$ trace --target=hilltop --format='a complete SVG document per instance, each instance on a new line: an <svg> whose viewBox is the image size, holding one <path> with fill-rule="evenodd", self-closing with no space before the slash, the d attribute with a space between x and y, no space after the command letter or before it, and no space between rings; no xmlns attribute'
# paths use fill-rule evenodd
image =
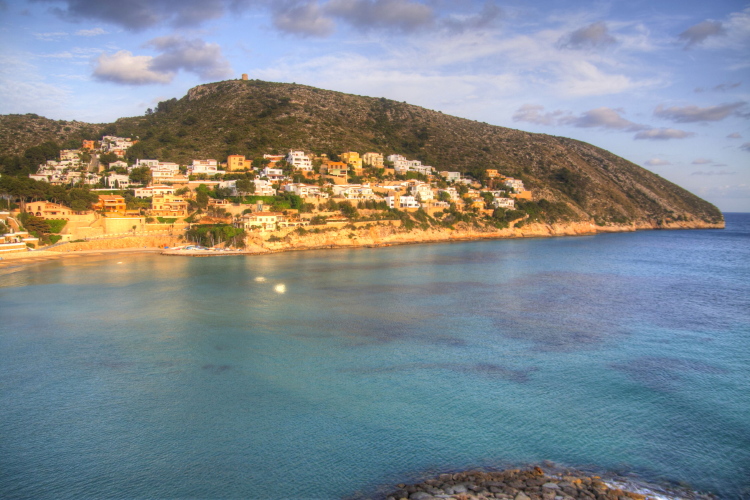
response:
<svg viewBox="0 0 750 500"><path fill-rule="evenodd" d="M222 161L230 154L240 154L254 158L266 153L284 153L293 148L315 153L339 154L344 151L396 153L417 159L440 170L459 171L482 180L486 169L496 169L502 174L521 179L534 193L534 199L565 203L570 209L570 220L594 220L602 224L621 224L649 221L657 226L664 222L697 220L717 224L724 219L716 207L671 182L605 150L577 140L541 134L534 134L447 115L440 112L382 98L363 97L294 84L233 80L196 86L180 99L165 100L144 116L122 118L111 124L70 126L80 122L40 122L50 134L58 134L67 127L81 135L97 128L99 133L138 138L140 142L129 151L130 157L153 158L186 164L197 158L214 158ZM2 117L0 124L7 128L9 117Z"/></svg>

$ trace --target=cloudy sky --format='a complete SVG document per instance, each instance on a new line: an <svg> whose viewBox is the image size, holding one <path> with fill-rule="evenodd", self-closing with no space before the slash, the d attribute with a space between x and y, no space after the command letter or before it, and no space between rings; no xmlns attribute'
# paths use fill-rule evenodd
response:
<svg viewBox="0 0 750 500"><path fill-rule="evenodd" d="M456 0L0 0L0 113L36 113L50 118L102 122L140 114L160 100L181 96L196 84L239 77L243 73L262 80L300 83L349 93L394 99L501 126L576 138L605 148L671 180L718 205L724 211L750 211L750 3L737 1L673 0L586 1Z"/></svg>

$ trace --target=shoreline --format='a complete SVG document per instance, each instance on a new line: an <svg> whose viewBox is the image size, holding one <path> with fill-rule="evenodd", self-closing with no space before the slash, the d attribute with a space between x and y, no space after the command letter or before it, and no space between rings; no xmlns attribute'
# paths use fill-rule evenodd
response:
<svg viewBox="0 0 750 500"><path fill-rule="evenodd" d="M112 256L123 254L147 254L151 253L156 254L160 253L162 249L157 247L139 248L132 248L105 249L91 250L85 250L69 252L58 252L47 250L38 250L26 252L16 252L4 255L0 255L0 269L19 267L30 264L53 261L70 260L85 257Z"/></svg>
<svg viewBox="0 0 750 500"><path fill-rule="evenodd" d="M518 228L510 228L499 230L482 230L470 227L456 229L442 228L404 232L395 227L386 225L358 228L354 230L342 228L335 231L300 235L290 232L277 242L270 242L252 233L248 238L248 244L245 250L233 251L170 251L163 246L176 246L186 244L176 238L152 237L140 237L104 239L73 243L51 250L42 249L23 252L14 252L0 255L0 268L18 267L39 262L119 254L141 254L156 253L168 256L204 257L269 255L282 252L355 248L379 248L406 245L494 240L578 236L594 236L598 234L630 232L649 230L723 229L725 224L693 223L659 227L645 223L619 226L598 226L588 221L562 224L531 224Z"/></svg>

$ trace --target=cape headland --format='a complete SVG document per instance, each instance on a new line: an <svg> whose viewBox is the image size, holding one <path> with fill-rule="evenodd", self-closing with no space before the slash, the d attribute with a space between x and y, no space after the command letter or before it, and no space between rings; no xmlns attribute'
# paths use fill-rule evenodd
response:
<svg viewBox="0 0 750 500"><path fill-rule="evenodd" d="M109 124L60 123L35 115L0 115L0 211L8 209L8 227L19 234L14 244L22 243L24 229L40 240L37 249L50 243L127 236L180 236L204 246L247 247L249 252L397 244L470 239L572 235L652 229L724 228L724 217L714 205L642 167L595 146L573 139L525 132L461 118L396 101L341 93L302 85L248 80L232 80L196 86L180 99L165 100L144 116L123 118Z"/></svg>

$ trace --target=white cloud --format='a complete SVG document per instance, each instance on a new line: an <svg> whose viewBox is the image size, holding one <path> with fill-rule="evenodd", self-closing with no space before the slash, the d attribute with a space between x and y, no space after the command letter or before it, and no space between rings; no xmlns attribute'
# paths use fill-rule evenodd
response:
<svg viewBox="0 0 750 500"><path fill-rule="evenodd" d="M687 49L704 42L708 37L726 35L726 31L721 22L709 20L707 20L692 26L681 33L678 37L681 41L685 42L685 48Z"/></svg>
<svg viewBox="0 0 750 500"><path fill-rule="evenodd" d="M151 65L154 70L167 73L175 72L181 70L194 73L207 80L212 79L219 79L229 76L232 72L229 62L224 58L220 46L214 43L208 43L199 39L188 39L178 36L166 36L156 38L148 42L146 46L152 47L163 53L153 59Z"/></svg>
<svg viewBox="0 0 750 500"><path fill-rule="evenodd" d="M709 159L703 158L698 158L694 160L691 163L695 165L703 165L713 163L713 161Z"/></svg>
<svg viewBox="0 0 750 500"><path fill-rule="evenodd" d="M218 45L205 42L199 39L187 39L177 36L168 36L153 39L146 43L146 47L152 47L162 54L155 56L135 56L129 51L121 50L110 56L104 52L97 59L93 76L99 80L128 85L163 84L170 83L179 70L194 73L204 79L217 79L230 75L231 71L228 61L224 58Z"/></svg>
<svg viewBox="0 0 750 500"><path fill-rule="evenodd" d="M172 81L175 73L167 71L154 71L151 66L153 60L153 56L135 56L129 51L121 50L111 56L105 53L101 54L96 60L97 64L93 74L96 79L115 83L135 85L153 84L155 83L166 84Z"/></svg>
<svg viewBox="0 0 750 500"><path fill-rule="evenodd" d="M680 139L690 137L695 135L694 133L670 128L655 128L653 129L645 130L637 133L633 138L637 140L659 140Z"/></svg>
<svg viewBox="0 0 750 500"><path fill-rule="evenodd" d="M84 36L88 37L101 35L106 34L108 34L108 32L101 28L97 27L98 28L78 30L75 34L79 36Z"/></svg>
<svg viewBox="0 0 750 500"><path fill-rule="evenodd" d="M70 52L66 51L64 52L55 53L49 54L38 54L34 56L38 58L57 59L71 59L75 56Z"/></svg>
<svg viewBox="0 0 750 500"><path fill-rule="evenodd" d="M443 19L441 23L450 33L463 33L469 31L475 31L496 28L501 20L504 16L504 11L493 1L487 1L479 13L471 15L460 15L456 14L450 15Z"/></svg>
<svg viewBox="0 0 750 500"><path fill-rule="evenodd" d="M669 161L655 157L650 159L645 162L645 165L654 167L655 166L664 166L671 165L671 161L670 163Z"/></svg>
<svg viewBox="0 0 750 500"><path fill-rule="evenodd" d="M513 114L512 118L514 122L526 122L541 125L556 125L559 123L559 119L564 116L570 116L570 113L559 110L544 113L544 106L528 104L524 104Z"/></svg>
<svg viewBox="0 0 750 500"><path fill-rule="evenodd" d="M324 15L317 3L309 2L289 7L283 4L279 4L274 14L273 21L276 28L284 32L291 33L301 36L313 36L324 37L330 35L334 30L334 25L333 21Z"/></svg>
<svg viewBox="0 0 750 500"><path fill-rule="evenodd" d="M562 95L568 97L579 97L618 94L636 89L655 86L661 83L659 79L653 79L635 80L624 74L613 74L605 72L592 62L584 60L561 62L557 70L560 74L560 79L557 87Z"/></svg>
<svg viewBox="0 0 750 500"><path fill-rule="evenodd" d="M598 21L585 27L576 30L560 39L558 44L561 48L576 49L589 49L605 47L616 43L616 39L610 34L606 23L602 21Z"/></svg>
<svg viewBox="0 0 750 500"><path fill-rule="evenodd" d="M737 131L726 136L727 138L732 139L741 139L742 137L743 136L739 133Z"/></svg>
<svg viewBox="0 0 750 500"><path fill-rule="evenodd" d="M36 38L41 41L57 42L64 38L66 38L69 34L66 32L47 32L43 33L33 33L32 35Z"/></svg>
<svg viewBox="0 0 750 500"><path fill-rule="evenodd" d="M563 123L570 124L576 127L587 128L599 128L620 130L627 131L637 131L649 128L648 126L632 122L624 118L620 115L621 111L605 107L600 107L583 113L578 117L570 117L561 119Z"/></svg>
<svg viewBox="0 0 750 500"><path fill-rule="evenodd" d="M432 8L427 5L411 0L329 0L326 4L325 9L329 14L345 21L358 29L368 30L375 29L407 33L423 29L433 25L436 15Z"/></svg>
<svg viewBox="0 0 750 500"><path fill-rule="evenodd" d="M720 121L726 118L732 114L737 114L740 110L746 106L746 102L734 102L715 106L703 107L692 105L681 107L674 106L666 108L662 105L658 105L654 112L655 116L673 121L679 123Z"/></svg>
<svg viewBox="0 0 750 500"><path fill-rule="evenodd" d="M622 110L617 110L610 108L602 107L586 111L575 117L572 113L559 110L544 113L544 106L525 104L516 111L513 116L513 121L521 121L544 125L569 125L580 128L596 128L627 131L631 132L648 129L647 125L638 124L628 120L621 116Z"/></svg>

